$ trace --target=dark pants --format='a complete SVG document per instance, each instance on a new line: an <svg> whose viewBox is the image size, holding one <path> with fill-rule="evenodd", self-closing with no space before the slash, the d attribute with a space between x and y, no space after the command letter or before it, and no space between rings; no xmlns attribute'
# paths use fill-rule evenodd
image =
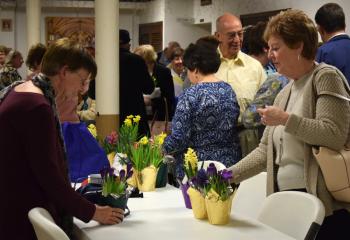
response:
<svg viewBox="0 0 350 240"><path fill-rule="evenodd" d="M239 137L240 144L242 156L243 159L246 156L255 149L259 145L260 141L260 139L258 135L258 129L256 128L248 129L244 128L240 128L238 133Z"/></svg>
<svg viewBox="0 0 350 240"><path fill-rule="evenodd" d="M317 235L316 240L341 240L350 239L350 214L347 210L343 209L340 210L336 211L335 210L334 214L329 216L325 218L321 227Z"/></svg>

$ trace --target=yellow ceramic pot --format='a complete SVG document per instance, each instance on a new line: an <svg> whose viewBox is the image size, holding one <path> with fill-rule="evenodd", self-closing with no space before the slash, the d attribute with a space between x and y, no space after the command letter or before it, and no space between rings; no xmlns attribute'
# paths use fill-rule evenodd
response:
<svg viewBox="0 0 350 240"><path fill-rule="evenodd" d="M207 212L204 198L199 191L191 187L187 190L187 192L190 198L192 207L192 210L195 218L200 219L206 219L207 217Z"/></svg>
<svg viewBox="0 0 350 240"><path fill-rule="evenodd" d="M206 208L207 210L209 223L216 225L224 225L228 223L230 219L230 217L232 201L234 194L232 194L229 198L224 201L218 200L218 198L216 197L211 197L210 192L207 197L206 195L205 202Z"/></svg>
<svg viewBox="0 0 350 240"><path fill-rule="evenodd" d="M153 166L150 166L145 168L140 172L142 173L138 173L135 171L136 172L137 180L137 185L139 190L143 192L155 191L156 181L158 169Z"/></svg>
<svg viewBox="0 0 350 240"><path fill-rule="evenodd" d="M111 167L113 164L116 153L117 152L112 151L114 152L109 153L107 156L108 159Z"/></svg>
<svg viewBox="0 0 350 240"><path fill-rule="evenodd" d="M128 185L135 187L139 186L138 185L137 177L137 173L136 170L133 170L133 175L128 179L127 180Z"/></svg>

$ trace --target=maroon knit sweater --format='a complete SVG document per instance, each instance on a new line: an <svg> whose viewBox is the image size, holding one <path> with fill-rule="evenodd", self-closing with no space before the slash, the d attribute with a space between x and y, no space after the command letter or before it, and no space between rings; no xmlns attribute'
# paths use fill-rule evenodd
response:
<svg viewBox="0 0 350 240"><path fill-rule="evenodd" d="M0 177L1 186L0 205L0 239L36 239L34 231L28 219L28 211L35 207L42 207L47 209L51 214L58 225L60 225L62 215L72 215L86 222L92 219L95 210L95 206L83 198L72 189L66 173L62 149L59 142L59 135L56 129L53 112L48 102L42 94L17 92L12 90L0 105L0 164L1 168Z"/></svg>

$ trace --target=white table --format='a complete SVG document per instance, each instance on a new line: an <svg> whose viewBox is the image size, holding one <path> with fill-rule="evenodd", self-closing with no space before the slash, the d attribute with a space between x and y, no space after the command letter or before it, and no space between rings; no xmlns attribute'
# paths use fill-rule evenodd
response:
<svg viewBox="0 0 350 240"><path fill-rule="evenodd" d="M199 220L194 218L192 210L185 208L183 198L180 190L169 185L165 188L156 189L156 192L148 192L144 193L144 198L131 198L128 202L128 206L132 213L124 219L123 223L116 225L101 225L93 220L87 224L77 219L73 220L76 226L75 232L80 236L80 239L89 240L113 240L117 239L130 240L156 239L169 240L194 240L198 239L203 240L212 240L216 239L225 240L258 240L274 240L287 240L292 238L257 221L231 212L231 221L226 225L220 226L212 225L206 220Z"/></svg>

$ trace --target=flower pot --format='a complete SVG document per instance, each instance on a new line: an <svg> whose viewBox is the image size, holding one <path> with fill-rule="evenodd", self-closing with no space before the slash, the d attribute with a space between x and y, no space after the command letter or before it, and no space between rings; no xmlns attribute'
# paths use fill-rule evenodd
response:
<svg viewBox="0 0 350 240"><path fill-rule="evenodd" d="M167 175L168 171L167 164L162 163L159 168L158 171L156 181L156 188L161 188L166 186L168 180Z"/></svg>
<svg viewBox="0 0 350 240"><path fill-rule="evenodd" d="M137 182L138 189L141 191L144 192L154 191L155 189L157 173L158 169L157 169L153 166L152 166L144 168L139 174L136 170Z"/></svg>
<svg viewBox="0 0 350 240"><path fill-rule="evenodd" d="M224 225L228 223L230 219L230 217L232 201L234 194L232 194L229 198L224 201L218 200L218 198L216 197L210 197L210 193L205 199L205 202L208 215L208 220L210 224L219 225Z"/></svg>
<svg viewBox="0 0 350 240"><path fill-rule="evenodd" d="M191 209L192 209L191 202L190 198L187 192L189 187L189 184L187 183L182 185L181 184L180 189L181 189L185 204L186 208Z"/></svg>
<svg viewBox="0 0 350 240"><path fill-rule="evenodd" d="M112 152L108 154L107 153L107 158L110 164L111 167L113 164L116 153L117 152L112 151L114 152Z"/></svg>
<svg viewBox="0 0 350 240"><path fill-rule="evenodd" d="M191 187L190 186L187 192L190 198L193 212L195 218L200 219L206 219L207 217L207 212L205 204L205 200L201 193L195 189Z"/></svg>
<svg viewBox="0 0 350 240"><path fill-rule="evenodd" d="M128 179L127 180L128 185L135 187L139 186L138 185L137 176L137 172L135 169L133 172L133 175Z"/></svg>
<svg viewBox="0 0 350 240"><path fill-rule="evenodd" d="M101 196L100 195L99 205L104 206L109 206L115 208L119 208L125 210L125 209L127 205L128 197L127 199L126 195L123 195L118 198L115 198L110 195L107 196L107 197Z"/></svg>

